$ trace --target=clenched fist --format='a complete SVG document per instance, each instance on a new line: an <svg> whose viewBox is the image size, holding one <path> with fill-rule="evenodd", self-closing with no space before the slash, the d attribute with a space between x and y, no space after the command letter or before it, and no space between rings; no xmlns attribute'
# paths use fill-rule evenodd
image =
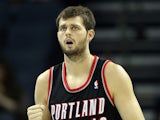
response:
<svg viewBox="0 0 160 120"><path fill-rule="evenodd" d="M29 106L27 110L28 120L43 120L44 113L45 109L45 106L44 105L36 104L38 105L34 105L30 107Z"/></svg>

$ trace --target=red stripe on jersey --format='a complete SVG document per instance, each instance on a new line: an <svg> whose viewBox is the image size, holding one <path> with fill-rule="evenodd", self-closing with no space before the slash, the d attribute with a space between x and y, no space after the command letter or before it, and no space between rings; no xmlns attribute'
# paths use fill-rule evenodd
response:
<svg viewBox="0 0 160 120"><path fill-rule="evenodd" d="M110 62L112 61L108 60L106 61L105 62L103 65L101 74L104 88L106 94L112 105L114 106L114 101L111 95L107 84L107 80L105 75L105 71L106 65Z"/></svg>
<svg viewBox="0 0 160 120"><path fill-rule="evenodd" d="M90 71L89 75L85 83L81 86L77 88L71 89L73 88L70 88L67 82L66 75L66 65L67 64L63 63L62 76L64 86L67 91L73 93L78 92L86 88L90 82L95 69L97 62L99 58L96 56L94 56L94 58Z"/></svg>
<svg viewBox="0 0 160 120"><path fill-rule="evenodd" d="M47 105L49 105L50 93L51 95L52 82L53 78L52 80L53 72L54 67L51 67L49 71L49 75L48 84L48 88L47 101Z"/></svg>

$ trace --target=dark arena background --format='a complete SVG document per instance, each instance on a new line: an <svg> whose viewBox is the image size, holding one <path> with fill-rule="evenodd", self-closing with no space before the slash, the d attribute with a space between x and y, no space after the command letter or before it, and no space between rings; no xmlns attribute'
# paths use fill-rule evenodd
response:
<svg viewBox="0 0 160 120"><path fill-rule="evenodd" d="M56 26L55 21L58 14L63 8L69 5L83 5L90 8L93 12L95 16L97 24L95 29L96 35L90 46L92 54L95 54L111 60L123 66L129 74L132 80L137 98L142 108L146 120L160 120L160 0L0 0L0 120L27 120L26 110L28 106L34 104L34 88L37 76L43 71L56 64L63 61L63 55L60 49L56 36L57 29ZM6 94L7 97L2 97L1 92Z"/></svg>

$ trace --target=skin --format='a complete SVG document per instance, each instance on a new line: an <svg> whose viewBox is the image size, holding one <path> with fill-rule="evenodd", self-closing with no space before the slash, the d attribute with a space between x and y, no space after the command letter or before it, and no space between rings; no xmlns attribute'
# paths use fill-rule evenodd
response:
<svg viewBox="0 0 160 120"><path fill-rule="evenodd" d="M89 48L89 44L90 42L94 37L95 34L93 29L86 31L84 24L83 26L83 21L81 17L77 16L78 17L67 18L69 19L63 19L61 18L59 22L59 29L57 33L59 43L64 53L64 61L66 64L67 81L70 88L72 89L77 88L83 84L84 84L87 79L92 63L94 58L91 54ZM111 97L113 98L115 106L116 106L123 120L143 120L145 119L143 115L142 111L136 98L133 89L130 77L129 76L122 66L119 65L112 62L110 62L105 69L105 75L107 84L110 91ZM49 75L49 70L48 70L38 76L35 89L35 105L29 107L27 112L29 120L51 120L50 113L48 109L47 100L48 79ZM67 44L67 42L71 42L73 44Z"/></svg>

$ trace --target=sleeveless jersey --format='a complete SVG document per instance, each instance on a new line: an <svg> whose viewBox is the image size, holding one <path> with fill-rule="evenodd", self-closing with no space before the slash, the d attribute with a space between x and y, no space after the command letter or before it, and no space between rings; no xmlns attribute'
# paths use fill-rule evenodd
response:
<svg viewBox="0 0 160 120"><path fill-rule="evenodd" d="M74 89L71 89L68 84L66 78L66 67L64 62L55 66L50 68L50 73L48 89L48 104L52 119L55 120L70 120L68 119L75 120L122 120L114 104L114 102L107 86L107 81L106 83L107 78L104 75L104 69L109 61L110 60L104 60L96 56L94 56L94 60L92 64L88 78L84 84L78 88Z"/></svg>

